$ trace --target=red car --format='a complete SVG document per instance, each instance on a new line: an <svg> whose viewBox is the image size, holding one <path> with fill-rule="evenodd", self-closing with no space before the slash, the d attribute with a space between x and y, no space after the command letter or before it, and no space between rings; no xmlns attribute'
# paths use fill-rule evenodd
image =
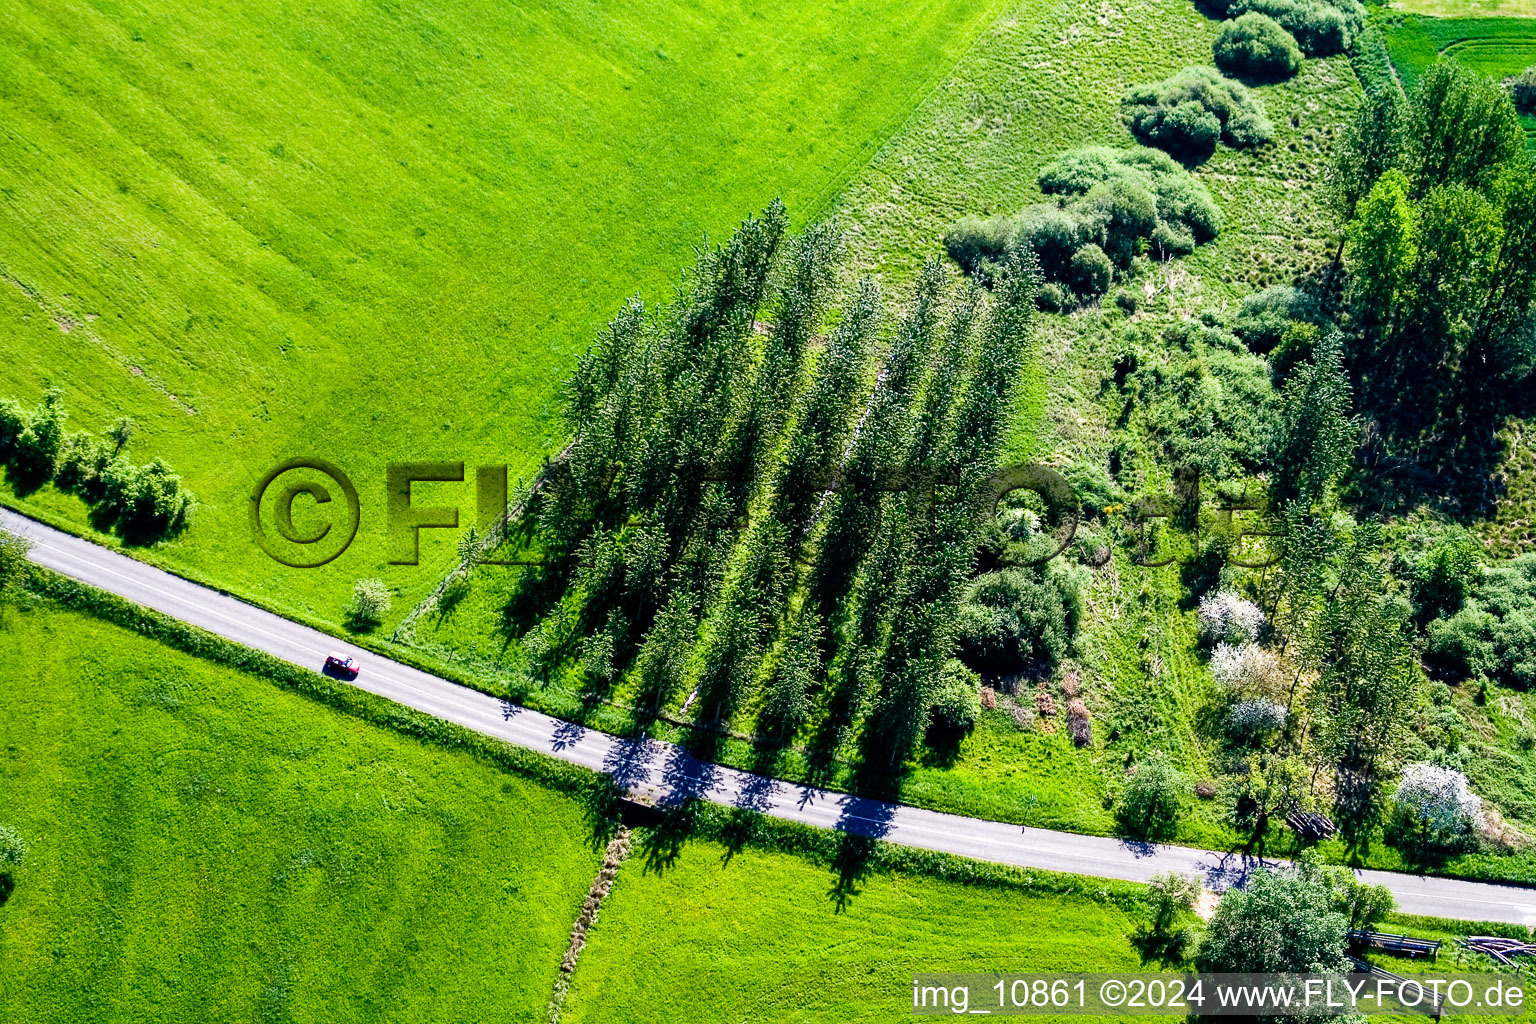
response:
<svg viewBox="0 0 1536 1024"><path fill-rule="evenodd" d="M355 658L340 652L332 651L327 656L324 667L325 674L334 674L350 679L355 679L360 671L360 664Z"/></svg>

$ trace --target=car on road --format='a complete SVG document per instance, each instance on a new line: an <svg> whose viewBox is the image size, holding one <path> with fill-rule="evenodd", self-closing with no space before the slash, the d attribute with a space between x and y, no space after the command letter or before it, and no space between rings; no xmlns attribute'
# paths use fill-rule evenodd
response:
<svg viewBox="0 0 1536 1024"><path fill-rule="evenodd" d="M336 675L350 679L355 679L360 671L360 664L356 658L341 652L333 651L326 656L323 672L328 675Z"/></svg>

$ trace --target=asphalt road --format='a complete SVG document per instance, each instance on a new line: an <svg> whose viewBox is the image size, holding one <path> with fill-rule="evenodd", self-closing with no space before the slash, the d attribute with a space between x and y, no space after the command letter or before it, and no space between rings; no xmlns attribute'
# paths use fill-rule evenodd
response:
<svg viewBox="0 0 1536 1024"><path fill-rule="evenodd" d="M952 815L793 784L702 762L670 743L622 739L535 712L351 646L330 636L1 508L0 529L28 538L33 562L288 662L318 671L329 651L340 650L358 656L364 667L354 685L385 698L509 743L613 775L637 800L660 804L696 797L810 825L874 837L894 843L1001 863L1138 882L1167 869L1202 874L1211 888L1223 890L1255 865L1241 856L1164 845L1152 846ZM1536 889L1385 872L1362 871L1363 879L1391 887L1403 912L1460 919L1536 925Z"/></svg>

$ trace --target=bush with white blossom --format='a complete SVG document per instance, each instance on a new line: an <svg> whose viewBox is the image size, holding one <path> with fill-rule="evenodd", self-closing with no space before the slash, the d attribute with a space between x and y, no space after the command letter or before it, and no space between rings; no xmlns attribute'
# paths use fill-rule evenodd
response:
<svg viewBox="0 0 1536 1024"><path fill-rule="evenodd" d="M1229 590L1202 597L1198 607L1199 634L1206 642L1239 645L1256 641L1265 620L1262 609Z"/></svg>
<svg viewBox="0 0 1536 1024"><path fill-rule="evenodd" d="M1468 841L1482 826L1484 819L1481 799L1473 793L1464 774L1452 768L1425 762L1407 765L1393 796L1395 817L1398 823L1425 844L1445 848L1455 847Z"/></svg>
<svg viewBox="0 0 1536 1024"><path fill-rule="evenodd" d="M1229 711L1228 726L1229 734L1241 741L1276 731L1285 725L1288 715L1286 708L1275 701L1259 698L1236 702Z"/></svg>
<svg viewBox="0 0 1536 1024"><path fill-rule="evenodd" d="M1237 645L1222 643L1215 648L1210 659L1210 667L1216 681L1232 696L1239 699L1277 696L1287 690L1288 680L1278 657L1274 652L1252 643Z"/></svg>

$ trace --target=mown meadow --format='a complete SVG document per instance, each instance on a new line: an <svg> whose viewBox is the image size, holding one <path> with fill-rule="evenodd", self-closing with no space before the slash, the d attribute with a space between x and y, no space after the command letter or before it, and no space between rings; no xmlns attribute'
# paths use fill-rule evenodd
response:
<svg viewBox="0 0 1536 1024"><path fill-rule="evenodd" d="M1387 31L1387 41L1393 64L1406 87L1411 87L1425 68L1443 55L1496 79L1513 78L1529 67L1536 66L1536 20L1536 8L1522 12L1526 17L1401 17ZM1522 120L1536 145L1536 116L1527 114Z"/></svg>
<svg viewBox="0 0 1536 1024"><path fill-rule="evenodd" d="M0 1018L33 1021L483 1020L489 1006L506 1020L541 1020L570 930L598 861L579 802L539 785L311 703L256 677L208 664L93 618L40 603L26 610L6 606L0 636L0 822L15 829L30 849L0 914Z"/></svg>
<svg viewBox="0 0 1536 1024"><path fill-rule="evenodd" d="M361 0L327 7L76 3L8 6L0 39L0 104L8 128L0 148L0 189L11 215L0 243L0 394L33 406L49 383L63 388L72 428L98 431L125 414L137 422L134 455L166 459L200 500L192 530L151 554L169 566L283 610L335 624L353 579L382 576L409 608L455 552L452 531L425 532L421 567L391 567L383 528L385 464L432 460L508 466L514 483L556 450L551 400L577 352L626 294L670 289L692 246L782 194L800 224L815 217L989 22L998 4L849 2L820 10L793 4L681 6L667 3L379 5ZM351 550L323 571L285 569L253 544L246 499L272 465L300 456L326 458L351 476L362 495L362 527ZM7 487L7 500L84 527L84 506L48 488L24 495ZM418 485L417 503L460 504L465 527L474 513L474 483ZM307 533L326 510L300 499L297 523Z"/></svg>
<svg viewBox="0 0 1536 1024"><path fill-rule="evenodd" d="M749 847L736 854L713 842L696 840L659 868L637 853L622 868L575 971L562 1022L679 1020L876 1021L910 1018L914 974L948 972L1139 971L1139 960L1126 939L1134 917L1111 902L1084 895L1034 894L1012 885L975 886L897 873L873 874L861 881L842 909L828 896L828 873L794 855Z"/></svg>

